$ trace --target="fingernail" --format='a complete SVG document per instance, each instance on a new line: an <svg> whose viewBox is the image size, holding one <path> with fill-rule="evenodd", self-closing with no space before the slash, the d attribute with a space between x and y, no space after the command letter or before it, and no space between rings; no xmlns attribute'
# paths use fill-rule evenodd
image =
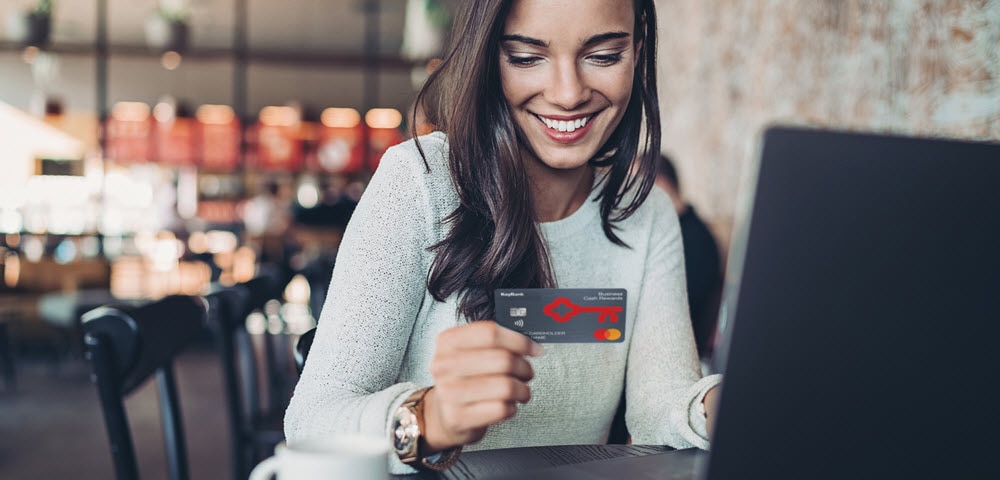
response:
<svg viewBox="0 0 1000 480"><path fill-rule="evenodd" d="M544 351L543 347L538 343L536 342L532 342L531 349L531 353L530 351L531 356L536 357L543 355Z"/></svg>

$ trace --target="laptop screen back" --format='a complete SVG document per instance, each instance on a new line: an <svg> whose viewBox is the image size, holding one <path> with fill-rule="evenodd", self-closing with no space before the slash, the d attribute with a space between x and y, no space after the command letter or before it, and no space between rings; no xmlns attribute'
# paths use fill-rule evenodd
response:
<svg viewBox="0 0 1000 480"><path fill-rule="evenodd" d="M725 370L717 425L709 461L709 478L968 478L1000 470L1000 377L1000 145L772 127L764 134L756 186L746 228L734 244L729 270L735 281L727 283L722 354Z"/></svg>

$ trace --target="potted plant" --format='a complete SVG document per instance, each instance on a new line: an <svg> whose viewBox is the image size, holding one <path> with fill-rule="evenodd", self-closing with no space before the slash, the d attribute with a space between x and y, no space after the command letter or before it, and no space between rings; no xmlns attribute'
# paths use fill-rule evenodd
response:
<svg viewBox="0 0 1000 480"><path fill-rule="evenodd" d="M7 17L6 24L7 36L9 40L31 46L42 48L48 45L51 31L51 21L53 6L52 0L40 0L31 10L11 12Z"/></svg>
<svg viewBox="0 0 1000 480"><path fill-rule="evenodd" d="M147 19L145 23L145 33L147 44L156 51L172 51L180 53L186 50L188 43L190 11L186 0L160 0L156 9Z"/></svg>
<svg viewBox="0 0 1000 480"><path fill-rule="evenodd" d="M415 60L425 60L440 55L445 42L446 33L450 27L451 17L447 7L439 0L409 0L406 6L406 11L401 52L404 57Z"/></svg>

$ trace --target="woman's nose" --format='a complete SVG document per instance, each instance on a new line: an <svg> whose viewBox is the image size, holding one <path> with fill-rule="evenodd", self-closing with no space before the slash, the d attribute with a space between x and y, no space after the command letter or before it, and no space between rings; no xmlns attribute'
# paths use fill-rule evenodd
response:
<svg viewBox="0 0 1000 480"><path fill-rule="evenodd" d="M550 84L546 90L546 96L548 101L566 110L572 110L586 103L590 97L590 90L587 86L584 78L581 74L579 67L575 62L564 62L555 66Z"/></svg>

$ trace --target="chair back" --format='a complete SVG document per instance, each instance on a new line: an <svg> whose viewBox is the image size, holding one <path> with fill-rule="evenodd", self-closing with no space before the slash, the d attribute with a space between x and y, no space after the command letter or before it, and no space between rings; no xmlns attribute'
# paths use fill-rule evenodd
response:
<svg viewBox="0 0 1000 480"><path fill-rule="evenodd" d="M260 267L258 274L248 281L240 285L248 289L249 293L249 301L245 306L244 317L254 311L263 309L266 303L271 300L281 298L285 287L290 279L286 274L276 267L264 265Z"/></svg>
<svg viewBox="0 0 1000 480"><path fill-rule="evenodd" d="M138 467L130 429L124 406L124 398L146 382L152 375L156 377L170 480L185 480L189 478L187 458L180 406L173 374L173 360L186 346L196 340L206 323L206 304L201 298L188 296L171 296L141 307L105 306L87 312L82 318L85 345L92 367L107 430L115 473L118 480L138 480Z"/></svg>
<svg viewBox="0 0 1000 480"><path fill-rule="evenodd" d="M278 268L264 265L254 278L242 284L249 292L249 301L245 306L244 319L254 311L263 312L268 323L265 326L263 338L265 372L261 372L266 383L267 399L267 408L262 408L257 394L258 382L256 363L252 367L253 376L247 376L247 393L253 393L248 396L247 410L251 415L258 414L276 415L284 405L284 392L287 388L281 366L282 354L276 350L281 349L271 332L270 322L272 318L265 307L269 301L282 299L284 289L290 279Z"/></svg>
<svg viewBox="0 0 1000 480"><path fill-rule="evenodd" d="M303 333L296 342L296 346L294 356L297 372L301 374L316 332L316 327L314 327Z"/></svg>
<svg viewBox="0 0 1000 480"><path fill-rule="evenodd" d="M249 397L255 393L248 390L247 376L254 374L254 359L245 323L247 305L250 301L250 291L242 284L220 289L205 296L208 307L208 323L216 338L216 345L219 353L231 440L231 466L234 479L246 478L250 459L242 443L250 422L246 407L250 401ZM252 382L255 388L257 382Z"/></svg>
<svg viewBox="0 0 1000 480"><path fill-rule="evenodd" d="M223 377L232 446L230 461L234 479L245 479L251 467L269 455L275 445L283 439L283 430L272 421L283 413L285 395L280 390L279 372L275 342L266 326L262 336L265 372L260 370L255 340L247 329L247 317L256 311L263 311L269 301L281 298L287 280L280 270L263 265L259 274L245 283L218 289L205 297L209 307L208 321L216 337ZM263 409L258 386L262 378L268 386L268 409Z"/></svg>

